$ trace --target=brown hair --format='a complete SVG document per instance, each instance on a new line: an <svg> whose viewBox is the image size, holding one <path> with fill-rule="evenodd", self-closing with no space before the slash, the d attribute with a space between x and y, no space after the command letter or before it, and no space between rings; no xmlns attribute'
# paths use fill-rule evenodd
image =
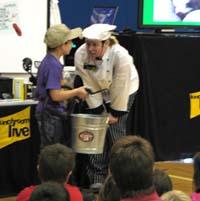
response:
<svg viewBox="0 0 200 201"><path fill-rule="evenodd" d="M56 144L45 146L42 150L39 157L38 166L39 175L42 181L55 181L60 183L64 183L65 182L67 177L74 167L75 163L75 155L72 149L67 147L67 146L57 143Z"/></svg>
<svg viewBox="0 0 200 201"><path fill-rule="evenodd" d="M110 171L113 177L120 192L121 197L124 198L132 197L142 193L150 193L154 191L153 182L153 171L154 157L153 150L151 145L148 141L141 137L137 136L126 136L120 138L113 146L111 150L110 161Z"/></svg>

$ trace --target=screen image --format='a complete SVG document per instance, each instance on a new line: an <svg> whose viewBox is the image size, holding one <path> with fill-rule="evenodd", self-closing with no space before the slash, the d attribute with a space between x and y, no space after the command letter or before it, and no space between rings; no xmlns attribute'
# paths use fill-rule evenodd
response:
<svg viewBox="0 0 200 201"><path fill-rule="evenodd" d="M118 9L118 7L116 6L97 6L93 8L92 13L90 19L91 24L100 23L101 23L112 24L110 25L114 24L114 23Z"/></svg>
<svg viewBox="0 0 200 201"><path fill-rule="evenodd" d="M198 29L200 26L200 0L141 0L140 5L140 11L139 24L141 27L174 28L178 27L193 28L197 27Z"/></svg>

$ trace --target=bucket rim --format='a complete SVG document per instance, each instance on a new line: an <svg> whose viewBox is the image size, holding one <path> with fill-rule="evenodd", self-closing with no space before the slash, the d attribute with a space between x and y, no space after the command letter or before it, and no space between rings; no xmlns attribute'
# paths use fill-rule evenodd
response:
<svg viewBox="0 0 200 201"><path fill-rule="evenodd" d="M78 113L76 114L70 114L70 116L75 117L79 117L92 118L108 118L108 115L104 114L106 115L89 114Z"/></svg>

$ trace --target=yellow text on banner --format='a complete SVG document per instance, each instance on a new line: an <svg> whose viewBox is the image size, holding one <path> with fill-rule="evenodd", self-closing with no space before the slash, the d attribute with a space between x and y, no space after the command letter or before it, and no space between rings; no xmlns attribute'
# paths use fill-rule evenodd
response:
<svg viewBox="0 0 200 201"><path fill-rule="evenodd" d="M191 119L199 115L200 115L200 92L196 92L194 93L190 93L190 119Z"/></svg>
<svg viewBox="0 0 200 201"><path fill-rule="evenodd" d="M2 148L14 143L18 141L21 141L30 138L31 134L30 127L30 106L16 113L6 116L0 118L0 148Z"/></svg>

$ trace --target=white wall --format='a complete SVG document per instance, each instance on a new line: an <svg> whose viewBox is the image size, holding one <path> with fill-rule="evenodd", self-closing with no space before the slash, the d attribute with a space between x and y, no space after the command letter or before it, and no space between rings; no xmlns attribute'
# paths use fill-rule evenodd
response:
<svg viewBox="0 0 200 201"><path fill-rule="evenodd" d="M23 73L24 71L22 67L22 61L25 57L29 57L34 61L41 61L46 53L46 46L43 41L45 33L47 29L47 15L48 5L47 0L0 0L0 50L1 54L0 65L0 73ZM17 33L13 27L13 24L17 24L21 31L21 35L17 34ZM37 71L34 68L33 71Z"/></svg>

